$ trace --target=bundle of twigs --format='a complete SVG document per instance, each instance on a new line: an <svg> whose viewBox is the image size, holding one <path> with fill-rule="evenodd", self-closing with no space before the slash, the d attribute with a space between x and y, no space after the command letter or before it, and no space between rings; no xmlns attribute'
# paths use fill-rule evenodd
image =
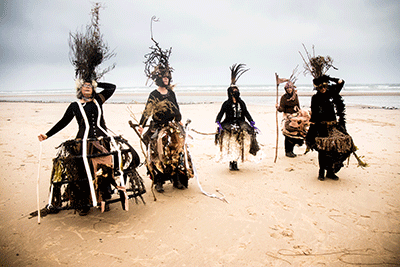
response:
<svg viewBox="0 0 400 267"><path fill-rule="evenodd" d="M337 70L337 68L333 66L333 59L329 56L324 57L319 55L315 57L315 52L314 45L312 46L313 54L313 55L310 54L306 48L304 44L303 45L307 57L307 61L304 56L299 52L304 62L304 74L310 73L314 78L320 77L323 75L325 75L330 68Z"/></svg>
<svg viewBox="0 0 400 267"><path fill-rule="evenodd" d="M69 39L70 52L69 56L71 62L75 68L75 77L87 81L98 80L106 73L115 68L115 63L108 67L102 70L98 69L98 66L105 61L115 56L114 51L111 51L107 44L103 41L103 37L100 32L99 15L99 11L101 7L101 3L95 3L91 11L91 24L86 26L86 32L82 32L70 33L70 41Z"/></svg>
<svg viewBox="0 0 400 267"><path fill-rule="evenodd" d="M151 52L145 55L145 75L150 79L154 80L158 77L161 78L165 73L169 73L169 74L173 72L173 68L169 66L169 58L171 54L172 48L171 46L169 49L164 50L160 47L158 42L154 40L152 30L152 21L157 22L158 20L154 15L151 19L151 39L155 45L150 47Z"/></svg>

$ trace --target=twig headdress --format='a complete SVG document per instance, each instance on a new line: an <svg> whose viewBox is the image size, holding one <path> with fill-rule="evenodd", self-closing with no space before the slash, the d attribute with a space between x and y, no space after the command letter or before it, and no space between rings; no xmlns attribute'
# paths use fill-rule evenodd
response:
<svg viewBox="0 0 400 267"><path fill-rule="evenodd" d="M103 37L100 32L99 15L99 11L101 7L101 3L95 3L93 8L91 10L91 23L86 26L86 32L82 32L70 33L69 45L70 49L69 57L72 64L75 68L75 77L77 80L77 87L85 82L95 83L106 73L115 68L115 63L101 71L98 66L105 61L115 56L114 51L110 51L108 45L103 41Z"/></svg>
<svg viewBox="0 0 400 267"><path fill-rule="evenodd" d="M314 79L314 80L318 81L320 80L324 80L324 79L320 77L324 77L330 68L337 70L337 68L333 66L333 59L329 56L324 57L319 55L315 57L315 53L314 46L312 47L313 51L313 55L311 57L311 55L307 50L304 44L303 45L306 53L307 59L299 52L305 64L304 65L305 71L304 69L304 74L310 73Z"/></svg>
<svg viewBox="0 0 400 267"><path fill-rule="evenodd" d="M146 60L145 62L145 75L150 79L154 81L158 86L164 76L168 77L171 83L172 77L171 72L173 72L173 68L169 66L169 58L171 54L172 48L171 46L169 49L164 50L159 46L158 42L155 41L153 37L152 26L152 22L158 22L158 20L154 15L151 19L151 40L154 42L155 46L150 47L151 52L145 55Z"/></svg>
<svg viewBox="0 0 400 267"><path fill-rule="evenodd" d="M285 87L284 85L285 90L289 88L289 87L296 88L295 83L298 79L298 77L297 77L299 73L298 70L298 66L297 64L296 68L294 68L290 77L288 78L290 79L285 79L286 81Z"/></svg>

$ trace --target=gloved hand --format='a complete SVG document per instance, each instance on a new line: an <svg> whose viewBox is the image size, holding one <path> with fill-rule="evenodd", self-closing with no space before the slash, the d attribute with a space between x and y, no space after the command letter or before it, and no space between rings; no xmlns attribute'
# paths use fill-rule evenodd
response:
<svg viewBox="0 0 400 267"><path fill-rule="evenodd" d="M257 134L260 134L262 132L256 127L255 126L255 122L253 121L251 121L250 124L254 130Z"/></svg>
<svg viewBox="0 0 400 267"><path fill-rule="evenodd" d="M221 123L218 121L216 121L216 122L218 126L218 131L220 134L223 130Z"/></svg>

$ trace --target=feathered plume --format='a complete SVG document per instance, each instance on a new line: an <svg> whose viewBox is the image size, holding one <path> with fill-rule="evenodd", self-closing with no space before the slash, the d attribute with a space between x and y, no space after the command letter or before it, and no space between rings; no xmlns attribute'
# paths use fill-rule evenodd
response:
<svg viewBox="0 0 400 267"><path fill-rule="evenodd" d="M242 74L249 70L250 69L245 69L243 68L247 65L243 64L233 64L231 68L230 66L231 74L231 86L234 85L236 85L237 80L239 79Z"/></svg>
<svg viewBox="0 0 400 267"><path fill-rule="evenodd" d="M291 75L288 80L294 84L298 79L299 72L298 69L298 64L293 70Z"/></svg>
<svg viewBox="0 0 400 267"><path fill-rule="evenodd" d="M86 26L86 33L77 32L74 34L70 32L70 38L69 42L70 50L70 60L75 68L75 78L85 81L96 81L102 77L106 73L115 68L115 63L103 70L99 70L98 67L101 63L115 56L115 53L109 49L108 45L102 40L102 35L100 32L99 15L99 11L101 7L100 3L95 3L91 11L91 24Z"/></svg>
<svg viewBox="0 0 400 267"><path fill-rule="evenodd" d="M173 72L173 68L169 66L169 58L171 54L172 48L171 46L169 49L164 50L160 48L159 44L155 41L153 37L152 26L153 21L158 23L158 20L154 15L151 19L151 39L155 44L155 46L150 47L151 52L145 55L146 60L145 62L145 74L148 78L154 81L158 78L162 78L166 74L171 79L171 73Z"/></svg>
<svg viewBox="0 0 400 267"><path fill-rule="evenodd" d="M329 56L324 57L322 56L315 56L315 51L313 45L313 56L310 55L306 48L304 44L303 45L303 46L305 50L307 58L307 61L303 56L300 51L299 52L305 64L304 65L305 69L304 74L310 73L314 78L317 78L322 76L325 75L330 68L337 70L337 68L333 66L333 59Z"/></svg>

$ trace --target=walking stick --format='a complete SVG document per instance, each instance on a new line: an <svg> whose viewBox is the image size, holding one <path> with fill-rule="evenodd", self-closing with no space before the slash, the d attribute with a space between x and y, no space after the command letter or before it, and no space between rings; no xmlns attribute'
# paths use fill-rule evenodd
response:
<svg viewBox="0 0 400 267"><path fill-rule="evenodd" d="M278 110L276 107L276 134L277 132L276 139L276 145L275 154L274 163L276 163L278 151L278 140L279 134L278 117ZM278 92L279 84L285 82L289 81L289 79L279 78L278 74L276 73L275 72L276 82L276 104L278 104Z"/></svg>
<svg viewBox="0 0 400 267"><path fill-rule="evenodd" d="M276 163L278 151L278 139L279 135L278 118L278 111L276 108L276 145L275 154L274 163ZM276 104L278 104L278 94L279 82L279 78L277 74L278 73L275 73L276 81Z"/></svg>
<svg viewBox="0 0 400 267"><path fill-rule="evenodd" d="M37 200L38 218L38 224L40 224L41 217L40 206L39 191L40 173L41 162L42 154L42 142L40 142L39 154L38 165L37 182Z"/></svg>

